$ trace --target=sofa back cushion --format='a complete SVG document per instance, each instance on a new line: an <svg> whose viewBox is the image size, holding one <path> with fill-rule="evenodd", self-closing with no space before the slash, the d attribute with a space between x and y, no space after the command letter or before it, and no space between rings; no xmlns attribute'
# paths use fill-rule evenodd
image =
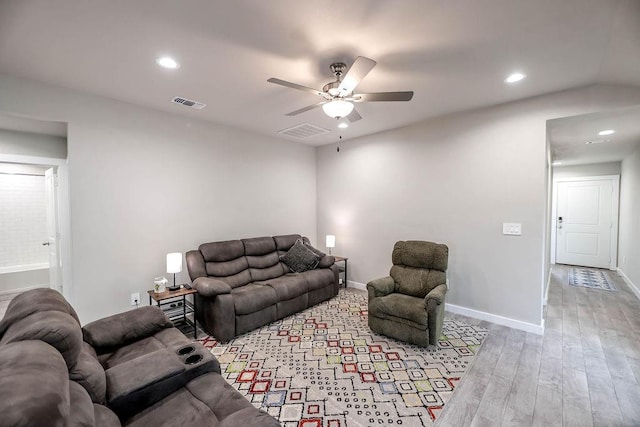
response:
<svg viewBox="0 0 640 427"><path fill-rule="evenodd" d="M26 318L30 315L38 312L55 311L67 314L73 318L79 326L80 324L77 314L73 308L59 292L49 288L40 288L24 292L14 297L9 304L3 318L0 322L0 337L4 334L9 327L18 320Z"/></svg>
<svg viewBox="0 0 640 427"><path fill-rule="evenodd" d="M34 340L10 343L0 346L0 411L1 417L0 424L8 426L32 426L36 427L47 426L68 426L70 411L69 382L67 367L61 355L56 349L41 341ZM89 400L88 405L92 406Z"/></svg>
<svg viewBox="0 0 640 427"><path fill-rule="evenodd" d="M33 313L21 319L14 319L14 321L7 329L5 333L0 340L0 346L20 341L37 340L43 341L55 348L61 354L69 368L75 366L82 347L82 333L79 324L68 314L56 311L45 311Z"/></svg>
<svg viewBox="0 0 640 427"><path fill-rule="evenodd" d="M446 271L448 264L448 249L446 245L423 241L400 241L395 244L392 256L393 265L389 275L394 279L396 292L422 298L435 287L446 282Z"/></svg>
<svg viewBox="0 0 640 427"><path fill-rule="evenodd" d="M233 288L244 285L251 282L251 278L245 252L244 243L240 240L233 240L231 241L213 242L200 245L199 249L203 256L207 276L216 278L228 284Z"/></svg>
<svg viewBox="0 0 640 427"><path fill-rule="evenodd" d="M258 237L260 238L242 239L245 249L245 253L252 281L261 281L279 277L286 273L280 262L275 241L272 237Z"/></svg>

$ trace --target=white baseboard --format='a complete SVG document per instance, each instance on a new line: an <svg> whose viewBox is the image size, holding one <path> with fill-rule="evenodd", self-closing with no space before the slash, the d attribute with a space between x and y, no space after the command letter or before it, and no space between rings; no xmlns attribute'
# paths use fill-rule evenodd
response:
<svg viewBox="0 0 640 427"><path fill-rule="evenodd" d="M39 285L36 285L22 288L5 290L0 291L0 295L5 295L9 294L20 293L34 289L41 288L47 288L50 286L47 284L43 284Z"/></svg>
<svg viewBox="0 0 640 427"><path fill-rule="evenodd" d="M487 321L501 325L541 335L544 333L544 320L538 325L496 315L463 307L447 303L445 303L445 310L454 313ZM366 284L353 281L348 281L348 286L347 287L367 291Z"/></svg>
<svg viewBox="0 0 640 427"><path fill-rule="evenodd" d="M544 331L544 322L538 325L488 313L467 308L447 303L445 303L445 310L454 313L478 319L513 328L540 335L543 335Z"/></svg>
<svg viewBox="0 0 640 427"><path fill-rule="evenodd" d="M640 290L631 280L624 272L622 269L618 268L617 267L617 271L638 298L640 299Z"/></svg>
<svg viewBox="0 0 640 427"><path fill-rule="evenodd" d="M351 280L347 282L347 287L348 287L365 291L367 290L366 286L367 285L362 283L351 281Z"/></svg>

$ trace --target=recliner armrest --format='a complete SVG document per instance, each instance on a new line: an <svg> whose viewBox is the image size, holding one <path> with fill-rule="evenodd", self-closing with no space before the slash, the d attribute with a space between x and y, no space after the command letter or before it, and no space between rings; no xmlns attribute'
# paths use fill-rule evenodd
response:
<svg viewBox="0 0 640 427"><path fill-rule="evenodd" d="M222 281L212 278L208 277L197 277L193 282L193 287L197 290L199 295L203 297L214 297L221 294L227 294L231 293L231 287L226 283Z"/></svg>
<svg viewBox="0 0 640 427"><path fill-rule="evenodd" d="M118 348L143 338L151 336L163 329L173 327L172 323L160 309L154 306L146 306L110 316L100 319L85 325L82 329L84 340L92 346L99 354L108 349Z"/></svg>
<svg viewBox="0 0 640 427"><path fill-rule="evenodd" d="M332 266L335 262L335 258L330 255L326 255L320 259L317 268L328 268Z"/></svg>
<svg viewBox="0 0 640 427"><path fill-rule="evenodd" d="M436 304L439 305L444 302L446 291L447 293L447 288L446 284L440 284L430 291L425 297L425 305L431 300L435 300Z"/></svg>
<svg viewBox="0 0 640 427"><path fill-rule="evenodd" d="M375 297L379 297L387 295L391 293L395 290L395 283L392 277L388 276L374 280L367 283L367 288L369 296L369 300Z"/></svg>

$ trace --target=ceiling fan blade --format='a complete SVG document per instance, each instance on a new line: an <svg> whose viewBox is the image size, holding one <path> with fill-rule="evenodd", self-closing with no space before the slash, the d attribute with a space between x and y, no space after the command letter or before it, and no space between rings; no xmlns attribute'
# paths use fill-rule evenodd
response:
<svg viewBox="0 0 640 427"><path fill-rule="evenodd" d="M362 119L361 115L357 112L355 108L354 108L350 114L347 117L348 120L353 123L354 122Z"/></svg>
<svg viewBox="0 0 640 427"><path fill-rule="evenodd" d="M321 102L294 111L286 114L286 116L294 116L313 109L318 107L326 103L328 101L321 101Z"/></svg>
<svg viewBox="0 0 640 427"><path fill-rule="evenodd" d="M377 63L373 60L359 55L354 62L351 67L342 79L339 88L339 96L345 96L352 92L366 75L368 74Z"/></svg>
<svg viewBox="0 0 640 427"><path fill-rule="evenodd" d="M400 91L398 92L389 92L367 93L358 94L353 96L353 102L365 102L388 101L409 101L412 99L414 92L412 91Z"/></svg>
<svg viewBox="0 0 640 427"><path fill-rule="evenodd" d="M294 83L275 78L271 78L267 80L268 82L291 88L312 93L320 96L324 96L324 92L311 88Z"/></svg>

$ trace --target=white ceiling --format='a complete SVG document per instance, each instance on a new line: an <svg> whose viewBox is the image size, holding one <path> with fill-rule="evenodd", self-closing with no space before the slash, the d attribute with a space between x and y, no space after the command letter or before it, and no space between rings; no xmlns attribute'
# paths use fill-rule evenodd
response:
<svg viewBox="0 0 640 427"><path fill-rule="evenodd" d="M635 150L640 144L640 106L629 108L563 118L548 121L547 128L552 150L552 158L554 162L561 162L562 166L606 162L621 161ZM614 134L606 136L599 136L598 133L604 130L615 130ZM596 143L586 144L590 141L595 141Z"/></svg>
<svg viewBox="0 0 640 427"><path fill-rule="evenodd" d="M0 73L44 81L179 114L225 124L277 137L279 130L306 122L332 131L303 141L314 146L334 142L340 134L346 139L382 131L444 114L599 82L640 85L640 3L636 0L469 0L338 1L260 0L114 0L104 1L68 0L0 0ZM360 54L374 59L379 63L357 89L361 92L415 90L412 102L357 104L362 119L338 134L335 121L316 109L292 118L284 114L320 100L313 95L270 84L266 80L273 76L319 89L332 78L328 66L339 59L349 64ZM204 110L194 110L168 102L177 95L209 104ZM172 71L159 68L154 60L163 53L176 57L182 68ZM523 70L529 77L518 85L506 86L502 80L513 70Z"/></svg>

